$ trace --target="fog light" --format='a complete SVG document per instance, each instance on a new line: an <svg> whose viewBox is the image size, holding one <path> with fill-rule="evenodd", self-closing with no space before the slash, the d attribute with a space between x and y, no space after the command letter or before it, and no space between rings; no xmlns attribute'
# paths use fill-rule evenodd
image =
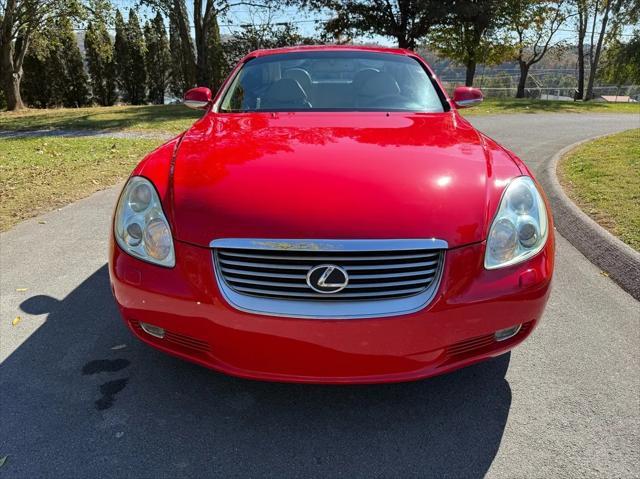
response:
<svg viewBox="0 0 640 479"><path fill-rule="evenodd" d="M495 332L494 337L496 341L503 341L511 338L517 334L520 330L522 325L520 323L519 325L505 329L499 330Z"/></svg>
<svg viewBox="0 0 640 479"><path fill-rule="evenodd" d="M166 331L162 328L146 323L141 322L140 325L143 330L150 335L161 339L164 338L165 332Z"/></svg>

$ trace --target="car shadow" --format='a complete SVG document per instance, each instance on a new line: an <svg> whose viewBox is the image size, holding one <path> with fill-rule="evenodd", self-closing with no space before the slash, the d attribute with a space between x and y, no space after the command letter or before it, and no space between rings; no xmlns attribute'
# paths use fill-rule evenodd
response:
<svg viewBox="0 0 640 479"><path fill-rule="evenodd" d="M452 477L483 477L499 449L511 402L511 391L505 376L510 360L509 354L448 375L411 383L363 386L326 386L267 383L228 377L157 352L133 338L120 319L110 291L108 273L104 265L61 301L47 296L32 296L20 305L27 314L48 314L46 322L10 355L0 367L1 412L0 456L10 455L2 471L14 477L88 477L97 475L115 477L237 476Z"/></svg>

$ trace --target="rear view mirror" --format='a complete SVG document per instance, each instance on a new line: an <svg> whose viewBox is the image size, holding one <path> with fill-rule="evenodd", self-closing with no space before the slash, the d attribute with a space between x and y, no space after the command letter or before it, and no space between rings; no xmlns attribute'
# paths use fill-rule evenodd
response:
<svg viewBox="0 0 640 479"><path fill-rule="evenodd" d="M199 87L188 90L185 94L184 101L184 105L190 108L195 109L206 109L210 105L212 98L212 93L210 89L206 87Z"/></svg>
<svg viewBox="0 0 640 479"><path fill-rule="evenodd" d="M469 87L457 87L454 92L453 101L458 108L467 108L478 104L483 101L483 95L480 89Z"/></svg>

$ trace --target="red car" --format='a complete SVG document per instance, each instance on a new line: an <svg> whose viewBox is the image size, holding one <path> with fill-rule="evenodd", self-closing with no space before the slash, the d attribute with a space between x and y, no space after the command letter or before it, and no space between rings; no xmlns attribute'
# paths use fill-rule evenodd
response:
<svg viewBox="0 0 640 479"><path fill-rule="evenodd" d="M413 380L447 372L501 354L523 341L539 323L549 294L554 262L553 220L540 185L520 159L472 127L457 110L483 100L479 90L459 87L450 99L425 61L409 50L324 46L255 51L243 58L214 99L206 87L188 91L184 102L206 112L188 131L153 151L136 167L121 194L115 211L109 267L113 291L125 322L137 337L162 351L231 375L265 380L328 383L369 383Z"/></svg>

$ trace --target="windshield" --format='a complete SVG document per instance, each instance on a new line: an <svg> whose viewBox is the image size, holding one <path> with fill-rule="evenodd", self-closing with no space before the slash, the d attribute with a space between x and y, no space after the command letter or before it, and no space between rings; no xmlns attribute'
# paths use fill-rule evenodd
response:
<svg viewBox="0 0 640 479"><path fill-rule="evenodd" d="M387 111L444 112L443 102L427 72L416 59L403 55L355 51L311 51L270 55L249 60L241 69L224 95L220 108L221 112L285 111Z"/></svg>

